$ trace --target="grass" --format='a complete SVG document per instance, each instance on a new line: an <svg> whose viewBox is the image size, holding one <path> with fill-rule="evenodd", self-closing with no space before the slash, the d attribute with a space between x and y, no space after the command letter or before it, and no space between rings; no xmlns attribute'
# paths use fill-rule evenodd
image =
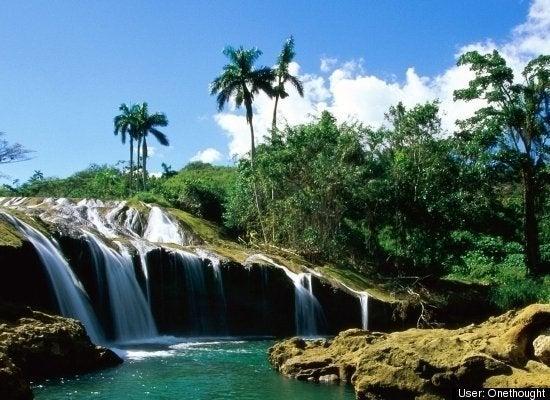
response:
<svg viewBox="0 0 550 400"><path fill-rule="evenodd" d="M21 247L23 242L22 240L22 236L19 231L15 228L0 214L0 246L17 247Z"/></svg>

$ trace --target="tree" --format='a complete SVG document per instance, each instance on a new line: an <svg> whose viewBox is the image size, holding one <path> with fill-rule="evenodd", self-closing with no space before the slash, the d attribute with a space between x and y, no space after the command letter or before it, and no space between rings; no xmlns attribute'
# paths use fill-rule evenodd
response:
<svg viewBox="0 0 550 400"><path fill-rule="evenodd" d="M262 52L256 48L246 50L241 46L238 50L228 45L223 51L224 55L229 58L230 62L223 67L223 71L221 75L213 80L210 85L210 94L213 95L217 94L217 101L218 111L222 111L225 106L233 97L237 108L242 107L243 103L246 111L246 121L250 128L251 142L251 160L253 164L255 152L255 143L253 123L253 113L252 104L254 99L254 95L261 91L265 92L268 96L273 97L273 92L272 83L274 79L273 69L263 66L255 69L254 64Z"/></svg>
<svg viewBox="0 0 550 400"><path fill-rule="evenodd" d="M5 134L0 131L0 164L10 163L14 162L25 161L29 159L29 154L33 151L25 149L22 145L17 143L10 145L6 140L1 138Z"/></svg>
<svg viewBox="0 0 550 400"><path fill-rule="evenodd" d="M166 115L163 113L155 113L150 115L148 112L148 104L145 102L137 106L136 117L136 132L141 143L142 177L143 190L146 186L147 172L146 165L148 154L146 139L149 133L153 135L161 145L168 146L169 142L165 134L157 129L157 127L163 127L168 125L168 121ZM140 150L138 145L138 155Z"/></svg>
<svg viewBox="0 0 550 400"><path fill-rule="evenodd" d="M370 139L369 149L378 165L378 173L370 179L369 198L373 199L371 207L377 210L380 245L400 273L424 271L441 272L437 266L441 264L444 246L448 231L458 225L459 200L455 195L459 181L457 160L450 152L451 144L442 137L441 121L439 117L439 106L437 102L428 102L408 109L401 103L391 107L385 116L390 126L381 128L375 134L376 140Z"/></svg>
<svg viewBox="0 0 550 400"><path fill-rule="evenodd" d="M120 132L122 143L125 144L126 140L126 135L128 134L130 141L130 147L129 182L129 187L132 191L133 181L133 167L134 145L134 140L136 140L138 136L137 130L137 105L133 105L130 107L123 103L119 108L122 113L114 118L114 134L116 135Z"/></svg>
<svg viewBox="0 0 550 400"><path fill-rule="evenodd" d="M469 87L454 91L455 99L469 101L479 99L484 100L486 105L477 110L474 116L458 123L462 130L459 135L463 141L483 150L487 163L504 166L517 175L521 182L523 194L523 238L526 264L531 274L536 275L545 272L540 257L537 208L545 181L544 173L550 156L548 140L550 135L550 56L542 55L530 61L522 71L523 83L515 83L513 70L508 67L504 58L496 51L483 55L476 51L464 53L458 60L458 65L468 65L475 76L469 83Z"/></svg>
<svg viewBox="0 0 550 400"><path fill-rule="evenodd" d="M277 82L274 88L275 97L275 101L272 124L272 134L274 134L276 127L276 122L277 110L279 99L285 99L288 95L284 86L286 82L290 82L297 91L300 96L303 97L303 83L289 72L289 65L295 56L294 43L294 39L291 35L286 41L278 58L277 65L274 70L275 77Z"/></svg>
<svg viewBox="0 0 550 400"><path fill-rule="evenodd" d="M362 203L355 194L362 186L362 178L365 168L361 144L364 127L358 125L338 124L332 115L325 111L313 122L293 127L288 126L272 139L258 147L254 168L246 158L240 161L238 179L227 203L226 222L229 227L243 231L251 240L267 231L272 232L271 240L273 244L298 251L310 260L329 260L344 264L353 256L346 243L353 241L348 220L363 213ZM263 221L259 219L254 200L255 187L264 207ZM271 187L278 187L278 195L274 200L271 195Z"/></svg>

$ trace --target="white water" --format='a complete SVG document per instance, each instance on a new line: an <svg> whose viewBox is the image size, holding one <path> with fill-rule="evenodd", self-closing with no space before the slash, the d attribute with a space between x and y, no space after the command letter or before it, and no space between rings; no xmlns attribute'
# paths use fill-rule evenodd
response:
<svg viewBox="0 0 550 400"><path fill-rule="evenodd" d="M368 330L369 322L368 308L368 304L369 296L367 292L363 292L359 294L360 298L362 322L362 329L364 330Z"/></svg>
<svg viewBox="0 0 550 400"><path fill-rule="evenodd" d="M253 257L260 259L269 263L276 267L281 268L293 283L295 290L295 322L296 332L298 336L309 337L319 336L321 326L327 322L321 305L313 292L312 283L312 274L308 272L296 274L284 266L276 263L271 259L262 255L254 255Z"/></svg>
<svg viewBox="0 0 550 400"><path fill-rule="evenodd" d="M140 287L134 272L132 260L127 250L121 246L121 254L107 246L93 234L87 232L86 236L93 256L95 268L103 268L106 275L108 293L116 342L122 342L158 336L158 334L152 314L145 296Z"/></svg>
<svg viewBox="0 0 550 400"><path fill-rule="evenodd" d="M153 206L150 211L147 224L147 227L144 233L143 238L151 242L162 243L172 243L181 245L185 244L178 228L159 207Z"/></svg>
<svg viewBox="0 0 550 400"><path fill-rule="evenodd" d="M44 266L49 277L60 313L64 316L78 319L84 326L92 341L96 342L102 342L104 338L100 325L91 306L89 298L81 283L74 274L66 261L61 254L56 244L34 228L18 219L2 212L5 217L18 229L25 235L35 248Z"/></svg>

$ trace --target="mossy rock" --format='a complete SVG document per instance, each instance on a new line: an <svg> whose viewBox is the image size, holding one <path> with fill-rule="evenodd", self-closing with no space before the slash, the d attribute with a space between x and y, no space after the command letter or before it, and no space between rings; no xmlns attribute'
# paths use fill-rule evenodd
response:
<svg viewBox="0 0 550 400"><path fill-rule="evenodd" d="M453 387L550 387L550 368L534 358L532 343L537 333L550 327L550 304L535 304L518 311L512 311L477 325L472 324L458 329L410 329L402 332L382 333L355 329L342 332L331 341L312 341L293 339L278 343L269 350L269 360L276 369L287 376L299 379L306 375L315 381L325 371L337 370L339 380L353 383L358 399L396 398L403 399L443 399L450 398Z"/></svg>

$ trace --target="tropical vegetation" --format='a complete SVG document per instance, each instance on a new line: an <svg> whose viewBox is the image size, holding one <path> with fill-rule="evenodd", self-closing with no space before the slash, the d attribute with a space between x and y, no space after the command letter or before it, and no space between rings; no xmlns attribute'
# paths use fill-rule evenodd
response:
<svg viewBox="0 0 550 400"><path fill-rule="evenodd" d="M251 159L254 160L255 150L255 140L253 122L253 110L252 106L255 94L263 92L272 98L273 92L272 82L274 79L274 74L271 68L263 66L256 68L254 64L262 53L259 49L255 48L245 50L242 46L237 49L231 46L227 46L222 53L231 61L224 66L222 74L218 77L214 79L210 85L210 91L211 95L217 95L216 101L219 111L223 110L225 104L234 99L236 107L239 108L244 104L246 112L246 121L250 128L251 148Z"/></svg>
<svg viewBox="0 0 550 400"><path fill-rule="evenodd" d="M122 113L114 118L114 135L121 134L122 143L125 144L127 134L130 139L130 159L128 175L128 184L131 193L133 186L133 158L134 152L133 143L137 140L137 169L141 171L141 186L144 191L147 186L147 160L148 156L147 137L149 133L153 135L162 146L169 146L169 141L164 133L157 129L159 127L164 127L168 125L168 120L164 113L158 113L149 114L148 108L148 104L146 102L137 105L135 104L129 107L124 103L118 108Z"/></svg>
<svg viewBox="0 0 550 400"><path fill-rule="evenodd" d="M294 55L292 37L281 52L278 69L254 68L260 50L227 47L225 53L231 61L210 87L220 109L233 99L237 106L244 104L251 135L251 157L242 157L236 166L216 166L195 161L176 172L166 165L161 177L141 177L139 187L132 181L132 173L139 169L146 171L146 131L163 141L156 127L167 125L162 113L151 119L145 105L121 106L113 125L124 143L128 138L131 148L129 169L124 165L94 165L65 179L48 178L39 170L25 183L1 187L0 195L129 198L150 201L184 210L222 225L228 234L251 245L298 254L308 261L343 271L352 270L374 279L456 279L490 285L492 301L504 309L536 301L550 301L550 198L548 189L550 148L550 56L540 56L527 63L522 73L522 82L518 83L503 57L496 52L484 55L474 52L465 53L458 62L471 68L474 77L466 88L460 88L454 93L457 101L480 100L482 105L471 118L460 121L457 133L445 132L442 127L438 101L408 107L399 102L387 110L385 125L376 129L357 122L340 122L327 111L303 124L273 126L276 132L255 146L252 123L252 100L262 90L276 99L286 97L285 82L290 81L300 95L301 82L284 76ZM133 168L133 142L137 144L137 168Z"/></svg>

